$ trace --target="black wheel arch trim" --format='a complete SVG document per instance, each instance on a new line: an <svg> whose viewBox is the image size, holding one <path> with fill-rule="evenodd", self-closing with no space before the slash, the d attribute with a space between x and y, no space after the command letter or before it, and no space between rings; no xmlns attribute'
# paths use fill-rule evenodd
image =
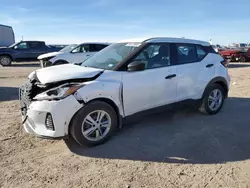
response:
<svg viewBox="0 0 250 188"><path fill-rule="evenodd" d="M202 99L204 96L205 92L210 85L216 83L222 82L223 83L222 87L225 89L226 95L226 99L228 96L229 87L227 82L225 78L218 76L220 77L216 77L211 80L210 81L207 85L203 92Z"/></svg>
<svg viewBox="0 0 250 188"><path fill-rule="evenodd" d="M58 62L64 62L66 64L70 63L69 62L65 60L59 59L60 60L56 60L53 64L52 62L52 65L56 65Z"/></svg>
<svg viewBox="0 0 250 188"><path fill-rule="evenodd" d="M0 54L0 58L2 56L7 56L13 61L14 61L14 57L13 59L12 55L5 53L7 54Z"/></svg>

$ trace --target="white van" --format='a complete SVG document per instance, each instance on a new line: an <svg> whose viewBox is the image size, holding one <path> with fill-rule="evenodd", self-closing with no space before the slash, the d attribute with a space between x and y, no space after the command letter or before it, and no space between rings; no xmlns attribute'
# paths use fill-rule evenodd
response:
<svg viewBox="0 0 250 188"><path fill-rule="evenodd" d="M11 45L15 43L15 39L14 32L11 26L1 25L0 23L0 47L6 47Z"/></svg>

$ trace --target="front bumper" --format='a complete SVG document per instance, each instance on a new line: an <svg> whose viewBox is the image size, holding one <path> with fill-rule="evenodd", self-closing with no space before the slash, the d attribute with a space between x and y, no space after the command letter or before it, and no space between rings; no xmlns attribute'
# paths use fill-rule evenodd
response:
<svg viewBox="0 0 250 188"><path fill-rule="evenodd" d="M39 137L52 138L59 138L66 137L68 134L68 128L71 120L74 115L83 105L78 102L73 95L70 96L64 99L55 101L35 101L30 104L27 110L27 113L22 115L22 119L25 120L24 123L24 128L27 133L35 134ZM54 130L52 130L48 129L45 122L46 122L46 118L48 113L51 114L53 120Z"/></svg>

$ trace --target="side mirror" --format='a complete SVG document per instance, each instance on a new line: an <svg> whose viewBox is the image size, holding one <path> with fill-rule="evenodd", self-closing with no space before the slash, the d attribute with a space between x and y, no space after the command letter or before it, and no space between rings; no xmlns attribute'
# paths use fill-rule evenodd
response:
<svg viewBox="0 0 250 188"><path fill-rule="evenodd" d="M14 46L14 49L18 49L18 46Z"/></svg>
<svg viewBox="0 0 250 188"><path fill-rule="evenodd" d="M145 63L138 61L133 61L135 62L131 62L128 66L128 71L132 72L133 71L143 71L145 68Z"/></svg>

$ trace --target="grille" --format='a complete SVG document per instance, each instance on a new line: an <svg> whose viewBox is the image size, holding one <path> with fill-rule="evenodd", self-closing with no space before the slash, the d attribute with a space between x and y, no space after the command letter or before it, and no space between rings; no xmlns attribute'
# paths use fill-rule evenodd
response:
<svg viewBox="0 0 250 188"><path fill-rule="evenodd" d="M19 96L20 104L22 115L26 115L27 111L27 109L29 106L31 102L31 97L32 83L28 82L26 83L22 86L20 87L19 92Z"/></svg>

